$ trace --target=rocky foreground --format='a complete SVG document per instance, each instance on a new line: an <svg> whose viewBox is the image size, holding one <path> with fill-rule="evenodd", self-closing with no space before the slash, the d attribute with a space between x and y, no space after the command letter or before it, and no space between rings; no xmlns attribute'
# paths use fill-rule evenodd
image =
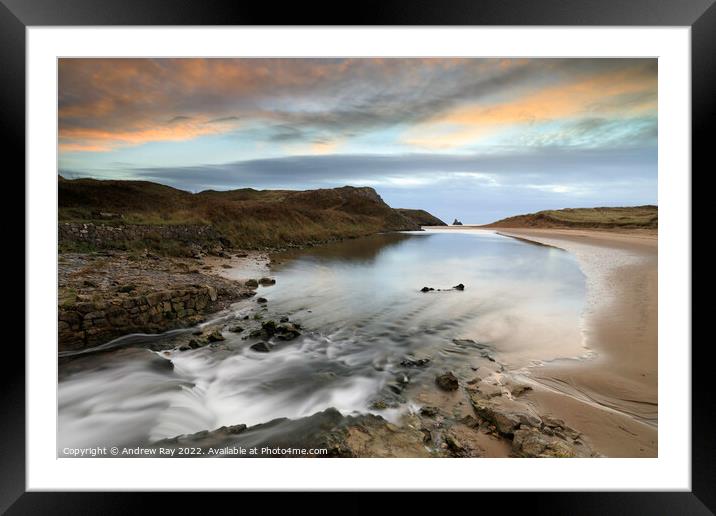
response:
<svg viewBox="0 0 716 516"><path fill-rule="evenodd" d="M296 420L281 418L251 427L241 424L165 439L151 444L156 448L201 448L204 455L242 456L235 452L236 448L258 448L258 456L275 457L303 456L324 457L451 457L460 458L484 456L484 440L493 440L492 447L502 447L503 456L553 458L588 457L598 456L583 441L579 432L567 426L563 421L545 416L541 418L521 408L504 406L498 401L486 403L478 389L468 389L468 393L476 413L457 419L437 407L423 407L419 412L406 415L400 423L395 424L374 413L345 416L331 408L308 417ZM321 453L306 454L306 450L322 450Z"/></svg>
<svg viewBox="0 0 716 516"><path fill-rule="evenodd" d="M258 452L252 456L280 457L295 456L342 457L598 457L579 432L558 419L536 412L528 398L532 388L525 379L505 372L504 366L497 362L490 348L468 340L455 340L456 344L479 358L471 360L470 374L449 371L436 373L432 384L420 387L417 392L409 392L409 383L397 381L389 386L398 396L376 398L362 414L344 415L331 408L302 419L281 418L253 426L238 424L162 440L148 445L157 449L201 449L203 456L243 457L237 450L255 448ZM125 348L75 359L63 367L62 374L67 375L85 368L130 359L143 362L145 368L171 376L174 372L169 350L182 352L207 346L217 353L232 353L224 342L227 332L241 335L242 340L249 340L254 351L269 353L284 346L290 346L303 332L302 326L285 315L277 320L266 318L267 310L265 299L257 298L250 313L235 318L223 319L195 331L148 344L143 348ZM407 357L400 365L406 369L422 369L430 366L430 358ZM382 411L398 408L402 416L385 419ZM420 404L409 406L406 401L408 395ZM323 450L309 454L307 450Z"/></svg>

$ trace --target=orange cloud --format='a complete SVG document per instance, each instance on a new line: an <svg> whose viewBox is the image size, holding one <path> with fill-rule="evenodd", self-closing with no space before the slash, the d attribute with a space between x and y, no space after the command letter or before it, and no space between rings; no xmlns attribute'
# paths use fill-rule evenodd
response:
<svg viewBox="0 0 716 516"><path fill-rule="evenodd" d="M339 142L335 141L331 141L329 142L318 142L314 143L310 146L310 150L312 154L329 154L335 151L339 146Z"/></svg>
<svg viewBox="0 0 716 516"><path fill-rule="evenodd" d="M405 133L403 140L410 145L431 148L448 148L460 146L507 127L584 116L636 116L656 111L657 104L656 91L656 77L625 71L615 73L600 74L582 80L550 87L524 95L523 97L494 104L475 103L458 107L415 126Z"/></svg>
<svg viewBox="0 0 716 516"><path fill-rule="evenodd" d="M59 147L62 152L105 152L120 147L160 141L185 141L198 137L213 134L220 134L235 126L234 121L216 122L212 123L204 122L182 121L184 122L173 122L169 124L155 125L148 124L143 127L120 131L112 131L100 129L82 128L67 128L61 133Z"/></svg>
<svg viewBox="0 0 716 516"><path fill-rule="evenodd" d="M75 143L60 143L59 146L60 151L65 152L106 152L112 150L112 147L108 146L95 144Z"/></svg>

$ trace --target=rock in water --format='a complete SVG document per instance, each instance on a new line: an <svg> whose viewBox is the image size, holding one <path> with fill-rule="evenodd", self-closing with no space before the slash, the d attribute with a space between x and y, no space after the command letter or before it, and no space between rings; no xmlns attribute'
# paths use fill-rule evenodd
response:
<svg viewBox="0 0 716 516"><path fill-rule="evenodd" d="M461 291L463 291L465 288L464 284L461 283L453 287L453 289Z"/></svg>
<svg viewBox="0 0 716 516"><path fill-rule="evenodd" d="M282 323L277 326L275 332L277 338L281 340L292 340L300 336L300 332L294 324L288 323Z"/></svg>
<svg viewBox="0 0 716 516"><path fill-rule="evenodd" d="M459 226L463 225L462 222L461 222L456 218L455 220L454 218L453 225L461 225Z"/></svg>
<svg viewBox="0 0 716 516"><path fill-rule="evenodd" d="M213 330L207 337L208 341L211 342L223 341L225 339L219 330Z"/></svg>
<svg viewBox="0 0 716 516"><path fill-rule="evenodd" d="M427 287L423 287L420 291L423 292L427 292L435 290L433 289L435 288L425 286Z"/></svg>
<svg viewBox="0 0 716 516"><path fill-rule="evenodd" d="M193 338L188 342L188 346L192 349L196 349L203 346L207 344L207 341L203 339L195 339Z"/></svg>
<svg viewBox="0 0 716 516"><path fill-rule="evenodd" d="M450 371L436 377L436 384L442 389L448 391L453 391L458 389L458 380L456 376Z"/></svg>
<svg viewBox="0 0 716 516"><path fill-rule="evenodd" d="M409 356L402 360L400 364L405 367L424 367L430 362L430 358L420 358L420 359Z"/></svg>
<svg viewBox="0 0 716 516"><path fill-rule="evenodd" d="M265 277L261 277L263 278L259 279L258 283L263 286L268 286L276 284L276 280L272 278Z"/></svg>
<svg viewBox="0 0 716 516"><path fill-rule="evenodd" d="M272 336L276 333L277 327L276 322L272 320L268 320L262 323L262 330L268 337Z"/></svg>
<svg viewBox="0 0 716 516"><path fill-rule="evenodd" d="M262 341L254 344L250 347L251 350L264 353L270 351L270 347L267 343Z"/></svg>

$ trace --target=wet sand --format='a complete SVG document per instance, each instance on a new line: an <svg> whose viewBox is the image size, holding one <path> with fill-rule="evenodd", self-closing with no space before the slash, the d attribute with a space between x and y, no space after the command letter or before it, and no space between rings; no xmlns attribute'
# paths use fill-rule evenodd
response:
<svg viewBox="0 0 716 516"><path fill-rule="evenodd" d="M658 407L657 331L658 313L657 263L658 239L655 231L617 232L586 230L490 228L499 233L561 248L575 255L586 277L588 292L587 304L582 321L585 346L595 353L592 358L585 360L558 360L531 369L531 376L540 386L527 396L540 413L559 417L585 435L597 451L608 457L656 457L658 453L657 425Z"/></svg>

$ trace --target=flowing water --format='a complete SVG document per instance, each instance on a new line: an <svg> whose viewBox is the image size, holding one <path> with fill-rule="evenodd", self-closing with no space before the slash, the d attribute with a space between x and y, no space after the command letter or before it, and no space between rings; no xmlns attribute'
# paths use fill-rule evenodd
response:
<svg viewBox="0 0 716 516"><path fill-rule="evenodd" d="M419 232L386 234L277 255L271 274L277 285L259 288L257 295L269 299L265 318L287 316L301 324L303 334L298 339L279 344L270 353L259 353L248 348L255 341L227 331L221 346L182 351L171 349L156 354L124 352L99 353L85 360L60 366L59 403L59 447L142 445L167 437L242 423L252 425L281 417L301 418L333 406L345 414L371 411L371 404L380 399L391 408L378 412L389 420L417 407L410 392L435 378L436 373L450 369L459 374L475 355L489 356L509 370L526 370L550 359L585 356L580 321L585 299L585 280L574 257L559 249L531 244L485 231L438 230ZM222 318L241 320L258 309L254 299L237 303ZM427 367L413 367L405 360L430 359ZM174 369L157 366L157 360L172 359ZM177 337L176 333L148 338L154 342ZM144 337L134 336L126 341L136 346ZM465 290L451 289L461 282ZM435 291L419 292L426 285Z"/></svg>

